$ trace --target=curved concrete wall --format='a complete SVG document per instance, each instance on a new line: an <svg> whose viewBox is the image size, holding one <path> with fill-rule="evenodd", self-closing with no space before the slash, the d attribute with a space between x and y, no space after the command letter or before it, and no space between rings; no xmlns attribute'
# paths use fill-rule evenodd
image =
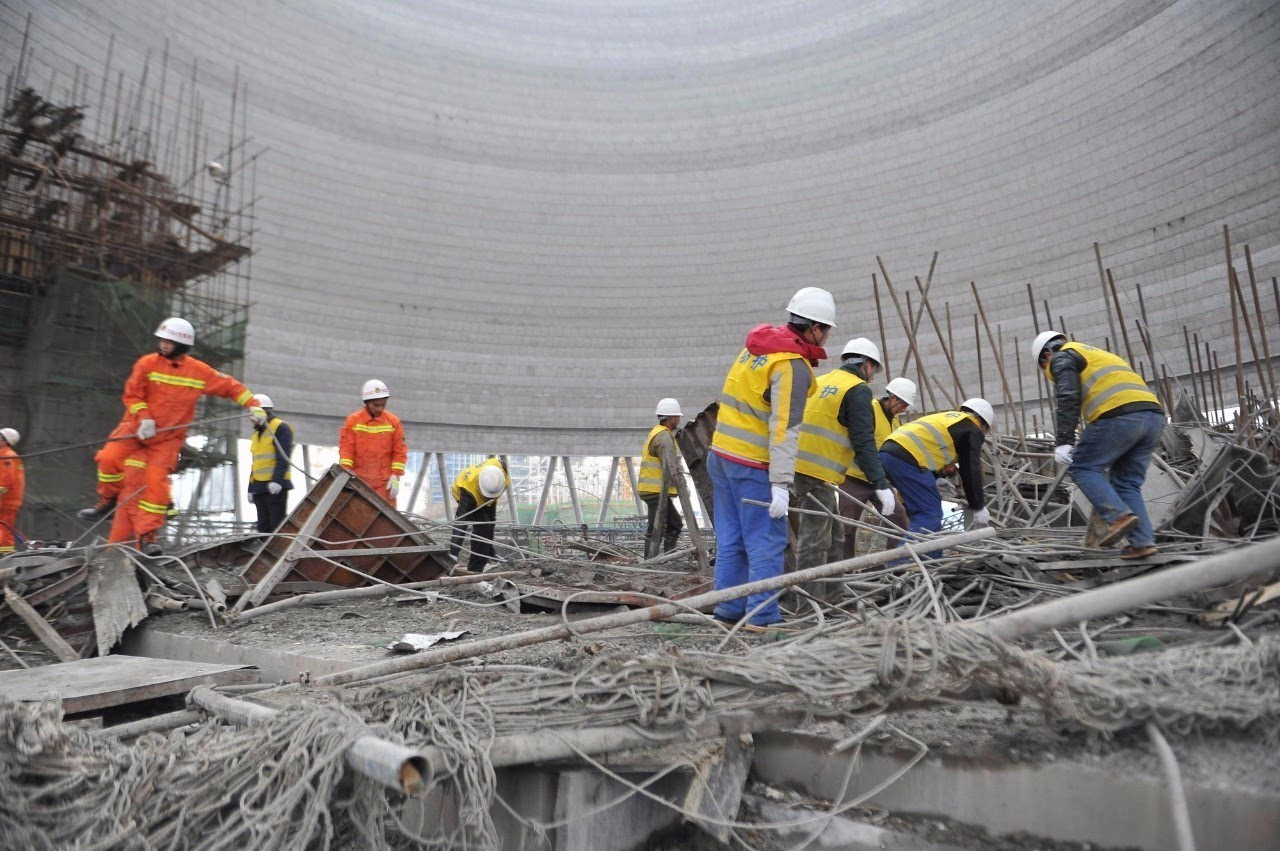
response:
<svg viewBox="0 0 1280 851"><path fill-rule="evenodd" d="M1266 279L1280 270L1280 13L1263 0L1075 0L846 3L842 0L641 2L591 0L314 3L44 0L31 4L35 79L77 63L98 79L112 34L115 66L135 75L168 44L171 73L187 76L196 59L209 114L224 115L235 68L248 86L248 125L261 159L248 379L303 424L308 442L327 443L367 376L385 379L416 448L578 454L632 452L659 396L675 395L691 410L711 400L748 326L775 319L796 287L819 284L836 292L840 316L835 347L854 334L878 335L870 282L880 254L901 291L941 252L930 300L952 310L966 391L978 392L969 280L978 280L990 322L1002 331L1011 381L1015 349L1033 336L1026 283L1079 338L1101 342L1107 330L1092 245L1097 240L1135 315L1139 283L1157 342L1174 372L1185 370L1180 327L1189 324L1233 362L1220 226L1228 222ZM14 58L28 8L11 0L0 8L0 45ZM920 341L928 370L950 389L950 375L926 319ZM888 301L889 359L899 364L906 345ZM985 343L987 396L1003 399ZM1264 324L1280 327L1269 297ZM1027 395L1037 379L1023 362Z"/></svg>

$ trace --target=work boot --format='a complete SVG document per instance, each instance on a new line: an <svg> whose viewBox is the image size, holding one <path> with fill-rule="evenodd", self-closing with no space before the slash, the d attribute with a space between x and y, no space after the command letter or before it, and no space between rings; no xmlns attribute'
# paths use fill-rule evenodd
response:
<svg viewBox="0 0 1280 851"><path fill-rule="evenodd" d="M94 507L83 509L77 512L77 517L84 522L95 523L107 515L116 506L116 498L100 498Z"/></svg>
<svg viewBox="0 0 1280 851"><path fill-rule="evenodd" d="M1099 547L1109 547L1121 540L1140 520L1135 514L1126 513L1110 524L1106 532L1099 542Z"/></svg>
<svg viewBox="0 0 1280 851"><path fill-rule="evenodd" d="M150 557L155 557L163 554L163 550L156 540L156 533L153 531L138 536L136 548L145 556Z"/></svg>
<svg viewBox="0 0 1280 851"><path fill-rule="evenodd" d="M1137 546L1130 545L1123 548L1121 552L1121 558L1128 560L1140 559L1149 557L1158 553L1159 551L1157 547L1153 545Z"/></svg>

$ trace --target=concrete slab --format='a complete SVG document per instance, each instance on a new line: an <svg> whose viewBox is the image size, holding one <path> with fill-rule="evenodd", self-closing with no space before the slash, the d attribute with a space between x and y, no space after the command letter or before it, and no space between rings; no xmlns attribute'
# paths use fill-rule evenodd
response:
<svg viewBox="0 0 1280 851"><path fill-rule="evenodd" d="M146 699L184 693L198 685L250 682L256 679L256 673L247 665L196 663L113 655L26 669L0 672L0 692L15 700L35 702L54 694L61 698L64 711L69 714L111 707Z"/></svg>

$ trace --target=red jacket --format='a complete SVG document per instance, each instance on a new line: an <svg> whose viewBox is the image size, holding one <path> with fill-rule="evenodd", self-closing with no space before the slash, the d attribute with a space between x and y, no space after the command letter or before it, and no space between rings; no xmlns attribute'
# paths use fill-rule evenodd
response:
<svg viewBox="0 0 1280 851"><path fill-rule="evenodd" d="M402 423L396 415L386 410L376 419L369 416L367 409L363 407L348 416L340 430L339 452L341 466L351 470L365 482L379 490L384 489L391 475L403 475L407 458L407 447Z"/></svg>
<svg viewBox="0 0 1280 851"><path fill-rule="evenodd" d="M0 446L0 505L17 507L21 505L24 497L25 487L25 475L23 463L10 445Z"/></svg>
<svg viewBox="0 0 1280 851"><path fill-rule="evenodd" d="M238 381L189 355L173 360L154 352L138 359L126 383L122 399L132 426L128 431L135 431L140 419L153 419L158 429L189 423L194 419L196 406L202 395L214 395L229 399L247 408L255 407L258 403L252 392ZM185 439L186 428L161 433L159 437L169 440Z"/></svg>

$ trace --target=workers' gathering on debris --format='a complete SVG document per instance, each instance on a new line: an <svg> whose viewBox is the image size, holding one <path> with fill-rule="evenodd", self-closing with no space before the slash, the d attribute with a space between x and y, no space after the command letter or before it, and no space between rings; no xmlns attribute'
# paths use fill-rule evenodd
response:
<svg viewBox="0 0 1280 851"><path fill-rule="evenodd" d="M721 590L783 573L789 548L799 569L854 556L856 543L844 520L862 524L871 510L909 538L941 531L947 518L938 480L958 474L967 519L980 527L992 522L984 498L982 447L995 422L994 408L985 398L967 398L957 409L931 412L900 422L918 401L918 387L906 377L889 377L878 397L871 385L886 368L879 346L866 337L852 337L841 349L839 367L818 375L837 316L833 295L818 287L804 287L790 299L784 324L752 327L724 379L706 469L713 486L717 553L714 584ZM257 509L257 531L270 534L284 522L292 477L293 428L276 413L273 401L190 355L197 336L189 321L171 316L156 329L157 350L138 359L124 385L122 417L97 454L98 501L77 516L94 525L114 512L108 541L131 544L148 557L162 554L155 535L173 511L169 482L201 396L221 396L245 408L253 426L248 494ZM1049 329L1035 339L1032 352L1056 399L1056 458L1107 524L1102 546L1125 542L1122 558L1143 558L1157 552L1141 489L1164 424L1164 412L1155 394L1123 358ZM361 387L362 407L346 417L338 433L339 463L394 506L409 456L403 423L388 407L390 390L373 378ZM684 417L678 400L664 397L655 408L656 421L642 443L636 492L646 507L646 559L673 550L685 524L676 503L680 466L673 438ZM493 457L460 471L451 488L457 508L450 552L456 559L469 540L468 571L481 572L493 557L497 501L512 485L505 460ZM0 428L0 554L14 551L25 479L14 428ZM715 616L763 629L782 620L775 595L759 594L718 605Z"/></svg>

